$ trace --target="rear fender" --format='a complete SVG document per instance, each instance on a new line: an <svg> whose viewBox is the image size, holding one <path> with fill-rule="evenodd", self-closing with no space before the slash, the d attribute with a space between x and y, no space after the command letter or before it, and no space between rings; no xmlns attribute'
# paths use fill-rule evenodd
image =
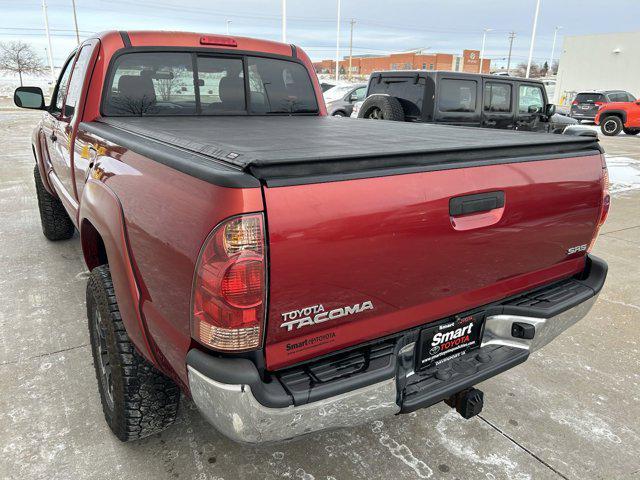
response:
<svg viewBox="0 0 640 480"><path fill-rule="evenodd" d="M127 332L132 341L143 356L156 365L158 364L152 352L144 321L139 311L140 297L140 291L135 278L130 255L123 212L121 204L114 192L102 183L95 180L89 179L84 188L80 204L79 221L83 251L88 267L92 266L93 251L89 237L94 230L101 236L108 261L119 309ZM88 221L94 228L82 228Z"/></svg>

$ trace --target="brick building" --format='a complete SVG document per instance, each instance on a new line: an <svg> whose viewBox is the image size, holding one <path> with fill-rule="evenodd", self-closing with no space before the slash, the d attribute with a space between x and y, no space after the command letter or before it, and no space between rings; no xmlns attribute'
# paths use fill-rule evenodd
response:
<svg viewBox="0 0 640 480"><path fill-rule="evenodd" d="M479 58L480 52L476 50L464 50L462 55L438 53L427 54L416 51L396 53L384 56L370 55L352 56L352 75L368 75L375 71L400 70L436 70L459 71L478 74L480 65ZM323 60L318 62L314 62L316 73L335 74L335 60ZM346 75L349 67L349 56L339 62L341 75ZM490 73L490 59L483 59L482 73Z"/></svg>

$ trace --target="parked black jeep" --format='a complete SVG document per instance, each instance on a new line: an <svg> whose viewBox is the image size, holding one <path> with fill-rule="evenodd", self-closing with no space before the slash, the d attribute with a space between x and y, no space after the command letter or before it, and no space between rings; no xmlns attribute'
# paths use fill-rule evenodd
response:
<svg viewBox="0 0 640 480"><path fill-rule="evenodd" d="M441 71L387 71L373 73L369 80L366 99L359 108L357 116L361 118L437 123L455 125L559 133L563 133L568 126L577 124L576 120L555 113L555 105L549 103L544 85L540 81L522 78ZM574 129L573 134L579 132Z"/></svg>

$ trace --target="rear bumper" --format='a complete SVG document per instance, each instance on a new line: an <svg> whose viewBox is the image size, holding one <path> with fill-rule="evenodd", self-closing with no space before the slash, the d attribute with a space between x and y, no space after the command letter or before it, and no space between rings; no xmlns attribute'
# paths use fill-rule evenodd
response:
<svg viewBox="0 0 640 480"><path fill-rule="evenodd" d="M415 344L419 330L404 332L393 339L384 341L388 349L388 361L379 362L385 348L371 347L377 361L366 360L367 365L377 364L375 371L363 370L316 387L311 381L303 396L295 389L302 384L302 371L308 371L311 367L276 376L268 383L261 380L253 363L245 359L216 358L197 350L190 351L187 358L189 383L192 397L199 410L216 429L231 439L239 442L256 444L280 441L320 430L359 425L401 412L409 412L435 404L525 361L530 353L543 347L587 314L595 302L605 280L607 271L606 262L590 256L583 276L558 283L487 307L482 345L478 350L422 372L416 372ZM512 334L512 327L515 322L532 325L536 332L532 339L515 338ZM321 367L324 372L328 365L338 365L344 369L346 364L343 356L341 360L325 360Z"/></svg>

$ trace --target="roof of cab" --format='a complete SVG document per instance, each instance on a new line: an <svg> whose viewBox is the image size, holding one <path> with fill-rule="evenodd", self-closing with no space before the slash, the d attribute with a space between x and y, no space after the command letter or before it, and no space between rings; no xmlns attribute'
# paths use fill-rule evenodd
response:
<svg viewBox="0 0 640 480"><path fill-rule="evenodd" d="M179 47L219 49L245 51L254 51L286 56L292 56L295 50L292 45L274 41L245 37L222 35L211 33L131 30L133 31L108 31L97 33L96 38L109 43L115 41L120 43L121 47ZM208 44L202 42L203 37L218 38L222 40L235 40L237 46Z"/></svg>

